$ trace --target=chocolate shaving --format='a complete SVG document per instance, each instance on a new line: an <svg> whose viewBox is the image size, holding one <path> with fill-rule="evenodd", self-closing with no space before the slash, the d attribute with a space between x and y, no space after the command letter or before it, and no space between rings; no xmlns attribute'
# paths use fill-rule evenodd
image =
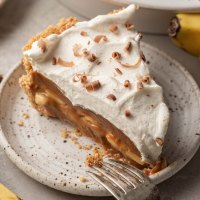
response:
<svg viewBox="0 0 200 200"><path fill-rule="evenodd" d="M86 58L89 54L89 52L85 47L82 51L83 54Z"/></svg>
<svg viewBox="0 0 200 200"><path fill-rule="evenodd" d="M85 37L88 36L87 32L83 31L80 33L80 35Z"/></svg>
<svg viewBox="0 0 200 200"><path fill-rule="evenodd" d="M76 73L73 77L73 82L77 82L80 81L80 76L77 74Z"/></svg>
<svg viewBox="0 0 200 200"><path fill-rule="evenodd" d="M130 42L129 41L125 47L124 46L124 51L129 53L131 51L132 47L132 43Z"/></svg>
<svg viewBox="0 0 200 200"><path fill-rule="evenodd" d="M94 42L97 43L99 43L102 39L104 42L108 41L107 37L104 35L98 35L94 38Z"/></svg>
<svg viewBox="0 0 200 200"><path fill-rule="evenodd" d="M100 65L101 63L101 61L97 61L97 63L95 64Z"/></svg>
<svg viewBox="0 0 200 200"><path fill-rule="evenodd" d="M125 26L127 29L127 30L131 30L134 29L134 25L132 24L126 23Z"/></svg>
<svg viewBox="0 0 200 200"><path fill-rule="evenodd" d="M115 70L118 74L122 75L123 74L121 70L119 68L115 68Z"/></svg>
<svg viewBox="0 0 200 200"><path fill-rule="evenodd" d="M83 82L83 84L87 83L87 76L84 72L83 74L75 74L73 77L73 81L75 82L79 82L80 80L82 84Z"/></svg>
<svg viewBox="0 0 200 200"><path fill-rule="evenodd" d="M121 54L118 52L113 52L112 55L113 58L118 60L119 59L121 58Z"/></svg>
<svg viewBox="0 0 200 200"><path fill-rule="evenodd" d="M116 99L117 99L115 95L111 94L110 94L106 97L111 100L116 101Z"/></svg>
<svg viewBox="0 0 200 200"><path fill-rule="evenodd" d="M79 57L82 56L79 52L79 51L81 47L81 45L79 44L75 44L73 48L73 52L75 57Z"/></svg>
<svg viewBox="0 0 200 200"><path fill-rule="evenodd" d="M43 39L39 39L38 42L38 47L40 47L41 48L43 53L45 53L47 49L46 47L46 43Z"/></svg>
<svg viewBox="0 0 200 200"><path fill-rule="evenodd" d="M56 57L53 57L52 60L52 65L56 65L57 64L57 60Z"/></svg>
<svg viewBox="0 0 200 200"><path fill-rule="evenodd" d="M139 57L137 61L133 64L123 63L119 61L118 61L123 67L132 68L137 68L141 62L141 57Z"/></svg>
<svg viewBox="0 0 200 200"><path fill-rule="evenodd" d="M93 62L98 58L94 55L96 54L91 54L88 56L88 60L91 62Z"/></svg>
<svg viewBox="0 0 200 200"><path fill-rule="evenodd" d="M115 32L119 31L118 30L118 26L114 24L113 24L109 26L109 30L114 33Z"/></svg>
<svg viewBox="0 0 200 200"><path fill-rule="evenodd" d="M125 110L125 116L127 117L131 117L132 116L129 110Z"/></svg>
<svg viewBox="0 0 200 200"><path fill-rule="evenodd" d="M71 67L75 64L71 61L72 62L65 61L59 57L57 61L58 64L65 67Z"/></svg>
<svg viewBox="0 0 200 200"><path fill-rule="evenodd" d="M97 80L98 81L94 81L86 84L85 87L87 90L89 92L98 90L101 86L100 82Z"/></svg>
<svg viewBox="0 0 200 200"><path fill-rule="evenodd" d="M155 142L161 146L163 146L164 142L161 138L157 137L155 140Z"/></svg>
<svg viewBox="0 0 200 200"><path fill-rule="evenodd" d="M138 82L137 85L137 89L140 90L144 87L143 86L142 82Z"/></svg>
<svg viewBox="0 0 200 200"><path fill-rule="evenodd" d="M86 83L87 81L87 76L86 75L82 75L81 78L81 83Z"/></svg>
<svg viewBox="0 0 200 200"><path fill-rule="evenodd" d="M124 87L129 88L131 88L131 85L129 80L125 80L124 85Z"/></svg>
<svg viewBox="0 0 200 200"><path fill-rule="evenodd" d="M150 83L150 76L149 75L145 75L144 77L143 75L142 82L148 84Z"/></svg>

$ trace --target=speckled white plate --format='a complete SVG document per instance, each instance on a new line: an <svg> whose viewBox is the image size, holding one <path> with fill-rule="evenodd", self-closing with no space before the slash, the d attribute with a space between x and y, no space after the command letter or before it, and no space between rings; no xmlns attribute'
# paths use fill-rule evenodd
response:
<svg viewBox="0 0 200 200"><path fill-rule="evenodd" d="M20 64L17 64L4 79L1 85L0 94L0 143L11 160L22 170L27 174L38 181L53 188L67 192L76 194L92 196L104 196L109 194L104 189L89 178L85 172L87 168L84 164L85 157L90 151L83 150L79 150L71 141L63 139L59 134L60 129L69 126L55 119L48 119L39 115L37 111L32 108L18 85L18 79L24 72ZM169 128L163 153L170 165L165 169L151 177L155 183L159 183L167 179L181 169L192 157L198 149L200 142L200 94L199 89L192 77L182 66L164 53L157 49L149 45L143 43L142 47L146 56L148 64L153 75L158 83L163 86L165 98L171 112L171 116ZM92 143L89 139L83 137L79 140L85 144ZM85 176L89 181L81 183L78 176ZM28 119L23 119L22 114L27 112L31 117ZM18 126L18 122L23 120L25 126Z"/></svg>
<svg viewBox="0 0 200 200"><path fill-rule="evenodd" d="M113 3L116 3L122 5L136 4L142 7L146 8L155 9L167 10L184 11L182 10L189 11L199 11L200 7L200 3L199 0L169 0L165 1L155 0L102 0L105 1L109 1Z"/></svg>

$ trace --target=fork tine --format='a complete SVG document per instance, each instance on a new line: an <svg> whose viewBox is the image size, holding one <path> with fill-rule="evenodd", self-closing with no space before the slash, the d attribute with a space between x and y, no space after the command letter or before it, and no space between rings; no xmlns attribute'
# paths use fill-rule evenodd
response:
<svg viewBox="0 0 200 200"><path fill-rule="evenodd" d="M117 200L121 200L121 192L115 187L114 186L111 182L102 177L95 173L88 171L87 170L88 175L89 175L100 184L110 192ZM106 182L108 182L111 186L112 184L112 187L107 184Z"/></svg>
<svg viewBox="0 0 200 200"><path fill-rule="evenodd" d="M148 181L148 182L150 181L148 177L144 175L142 171L141 171L135 167L119 161L117 160L112 159L108 159L108 160L117 166L116 164L117 164L122 167L129 171L130 172L131 172L135 175L133 176L137 176L139 181L141 182Z"/></svg>
<svg viewBox="0 0 200 200"><path fill-rule="evenodd" d="M106 169L100 168L93 166L92 168L96 170L101 173L108 179L120 188L122 191L123 192L126 194L126 190L120 185L120 182L119 184L117 180L118 178L117 176L116 178L117 173L114 178L114 174L112 172L112 176L110 175L109 174L109 173Z"/></svg>
<svg viewBox="0 0 200 200"><path fill-rule="evenodd" d="M118 170L113 167L119 168L115 166L117 165L112 165L111 163L103 162L103 164L102 162L103 166L107 167L109 170L113 171L117 174L118 174L120 179L123 179L121 180L127 184L129 183L130 185L134 187L134 190L136 188L136 184L130 180L122 173Z"/></svg>

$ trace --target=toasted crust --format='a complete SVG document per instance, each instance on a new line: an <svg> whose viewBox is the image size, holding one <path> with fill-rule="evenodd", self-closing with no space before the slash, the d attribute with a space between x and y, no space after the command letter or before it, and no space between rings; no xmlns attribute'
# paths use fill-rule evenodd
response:
<svg viewBox="0 0 200 200"><path fill-rule="evenodd" d="M32 71L32 65L27 58L23 57L25 58L22 58L21 63L22 61L22 66L23 66L27 73L27 74Z"/></svg>
<svg viewBox="0 0 200 200"><path fill-rule="evenodd" d="M54 26L49 26L48 28L41 32L36 35L29 40L27 44L23 47L23 51L31 49L32 45L32 43L40 39L41 38L45 38L49 35L54 34L59 34L63 32L65 30L69 28L70 28L75 25L78 21L77 19L73 17L70 17L66 19L63 18L59 20L58 24L57 24Z"/></svg>

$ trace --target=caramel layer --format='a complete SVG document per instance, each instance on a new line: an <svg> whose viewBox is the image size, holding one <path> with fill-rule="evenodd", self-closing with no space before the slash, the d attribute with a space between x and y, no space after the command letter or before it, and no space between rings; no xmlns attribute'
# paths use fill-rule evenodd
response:
<svg viewBox="0 0 200 200"><path fill-rule="evenodd" d="M24 90L33 106L39 111L45 115L58 118L63 121L67 122L78 128L81 132L90 137L94 140L101 143L105 145L108 143L115 149L134 162L142 166L145 164L141 161L141 157L139 152L133 143L122 131L117 128L107 120L101 116L89 110L83 108L79 106L74 106L70 101L60 90L53 82L41 74L35 71L31 70L28 73L20 78L20 85Z"/></svg>

